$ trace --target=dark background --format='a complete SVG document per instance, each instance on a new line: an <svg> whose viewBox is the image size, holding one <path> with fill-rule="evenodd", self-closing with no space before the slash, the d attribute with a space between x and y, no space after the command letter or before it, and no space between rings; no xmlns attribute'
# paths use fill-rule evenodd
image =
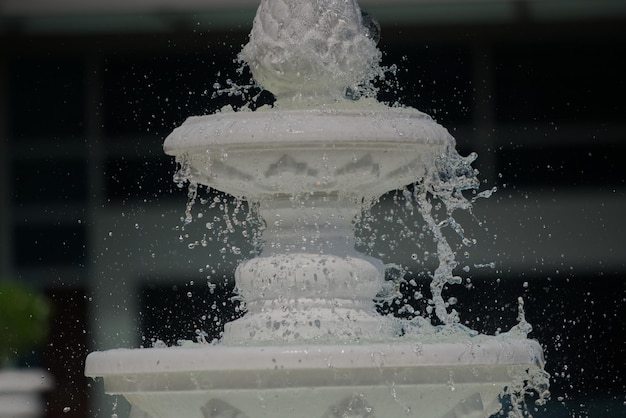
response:
<svg viewBox="0 0 626 418"><path fill-rule="evenodd" d="M454 134L462 154L479 151L478 167L486 186L500 187L493 204L527 200L501 216L519 221L519 229L504 240L524 249L524 263L508 263L505 256L498 272L472 273L473 289L455 289L461 315L473 328L490 333L515 324L517 295L525 298L528 320L535 328L531 335L543 344L552 383L552 399L545 407L529 408L538 417L626 417L626 328L625 324L626 286L622 238L626 208L626 178L623 161L626 156L626 59L626 16L622 13L536 19L522 12L502 21L482 19L407 22L381 13L384 63L398 63L399 101L430 114ZM82 374L86 354L103 346L94 335L92 318L101 308L93 302L92 276L98 260L94 243L100 211L138 211L173 206L183 209L186 195L170 181L175 164L161 150L162 139L189 115L208 113L238 100L226 97L212 99L213 84L229 78L247 83L247 74L238 77L233 59L245 41L250 26L198 27L195 13L161 16L167 24L159 30L125 28L101 31L56 29L31 31L26 18L2 17L0 29L0 118L2 201L2 276L19 278L43 289L53 302L55 315L48 344L23 364L48 368L56 378L56 389L48 398L47 417L84 417L93 414L88 381ZM187 300L187 279L163 271L142 278L133 289L139 305L138 325L145 346L157 337L169 343L193 337L196 326L217 333L220 326L208 327L199 320L212 300L228 301L230 286L218 286L213 293L196 285L193 305ZM577 202L592 199L599 209L610 205L612 212L591 212L575 204L561 214L573 226L564 245L562 263L533 252L558 224L545 224L546 235L539 237L532 226L547 222L532 209L560 199ZM224 321L234 314L230 302L217 310ZM607 256L568 256L574 249ZM385 91L380 98L393 99ZM70 403L71 412L61 412Z"/></svg>

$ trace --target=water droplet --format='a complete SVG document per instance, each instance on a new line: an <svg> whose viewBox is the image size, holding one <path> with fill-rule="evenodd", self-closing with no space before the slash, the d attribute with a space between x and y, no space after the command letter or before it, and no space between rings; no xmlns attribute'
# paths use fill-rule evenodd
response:
<svg viewBox="0 0 626 418"><path fill-rule="evenodd" d="M421 343L415 343L413 347L413 352L417 355L419 356L423 355L423 344Z"/></svg>

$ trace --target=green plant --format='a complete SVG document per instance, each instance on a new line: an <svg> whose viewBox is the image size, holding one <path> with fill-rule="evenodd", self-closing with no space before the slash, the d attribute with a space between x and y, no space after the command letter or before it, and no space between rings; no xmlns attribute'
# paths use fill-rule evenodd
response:
<svg viewBox="0 0 626 418"><path fill-rule="evenodd" d="M0 280L0 366L7 363L10 359L26 353L25 350L30 350L46 339L48 328L48 320L50 313L50 304L46 297L34 289L14 281Z"/></svg>

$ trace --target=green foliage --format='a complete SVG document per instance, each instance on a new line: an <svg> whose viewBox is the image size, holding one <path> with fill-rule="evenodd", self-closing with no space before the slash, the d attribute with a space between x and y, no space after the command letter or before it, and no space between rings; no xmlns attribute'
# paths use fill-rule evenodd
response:
<svg viewBox="0 0 626 418"><path fill-rule="evenodd" d="M48 329L48 319L50 315L50 305L46 297L35 290L17 282L0 280L0 366L11 358L23 354L27 354L24 350L30 350L46 338Z"/></svg>

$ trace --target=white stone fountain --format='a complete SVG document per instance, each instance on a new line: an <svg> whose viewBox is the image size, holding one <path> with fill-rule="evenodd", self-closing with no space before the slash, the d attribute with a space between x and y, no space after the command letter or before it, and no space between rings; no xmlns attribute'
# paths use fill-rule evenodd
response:
<svg viewBox="0 0 626 418"><path fill-rule="evenodd" d="M380 56L355 0L262 0L248 45L241 54L258 82L277 96L277 107L253 112L221 112L211 116L191 117L165 140L164 149L181 163L181 172L191 184L203 184L259 204L261 217L265 220L263 253L239 265L235 280L248 312L241 318L227 324L219 344L187 344L179 347L113 350L89 354L85 375L103 378L107 394L122 394L132 405L131 417L172 418L244 418L419 417L423 418L486 417L500 408L499 397L505 387L519 389L543 367L542 351L539 344L521 333L494 337L471 334L453 324L434 328L427 320L409 323L378 314L373 300L384 285L384 267L380 260L356 252L352 222L378 196L423 178L438 157L454 146L454 139L428 116L411 108L390 108L365 97L355 101L344 98L347 90L354 92L369 80Z"/></svg>

